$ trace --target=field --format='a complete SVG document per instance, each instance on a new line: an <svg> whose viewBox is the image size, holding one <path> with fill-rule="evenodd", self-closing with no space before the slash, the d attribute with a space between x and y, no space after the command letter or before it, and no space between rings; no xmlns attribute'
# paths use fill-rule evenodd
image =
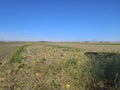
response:
<svg viewBox="0 0 120 90"><path fill-rule="evenodd" d="M21 43L17 43L5 42L0 42L0 64L1 64L8 60L11 56L17 49L18 48L22 45Z"/></svg>
<svg viewBox="0 0 120 90"><path fill-rule="evenodd" d="M80 48L82 50L86 51L90 51L103 52L120 52L120 44L118 43L83 43L75 42L77 43L73 42L74 43L71 42L67 43L61 42L63 43L59 42L61 43L56 42L58 43L53 42L55 43L44 43L46 44L60 46L69 47L76 48Z"/></svg>
<svg viewBox="0 0 120 90"><path fill-rule="evenodd" d="M8 44L3 45L3 43L0 43L0 56L5 59L1 59L2 62L0 68L0 90L120 90L120 46L119 44L107 43L101 43L103 44L97 43L55 43L49 42L43 43L36 42L32 43L28 42L30 43L14 44ZM4 63L3 65L3 61L5 61ZM5 57L8 56L7 58Z"/></svg>

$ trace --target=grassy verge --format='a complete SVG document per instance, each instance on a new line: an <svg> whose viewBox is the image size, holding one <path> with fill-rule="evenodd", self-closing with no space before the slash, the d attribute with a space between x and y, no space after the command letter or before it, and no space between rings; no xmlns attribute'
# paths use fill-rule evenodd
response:
<svg viewBox="0 0 120 90"><path fill-rule="evenodd" d="M23 50L24 52L25 46L26 45L22 46L16 50L16 51L12 57L11 58L9 62L10 63L17 63L15 62L20 63L21 63L22 59L22 57L20 57L20 54Z"/></svg>
<svg viewBox="0 0 120 90"><path fill-rule="evenodd" d="M59 48L63 50L64 51L69 51L76 52L80 52L82 50L80 48L70 47L71 46L66 46L54 45L53 43L53 45L45 43L46 44L42 43L41 44L41 45L48 46L55 48Z"/></svg>

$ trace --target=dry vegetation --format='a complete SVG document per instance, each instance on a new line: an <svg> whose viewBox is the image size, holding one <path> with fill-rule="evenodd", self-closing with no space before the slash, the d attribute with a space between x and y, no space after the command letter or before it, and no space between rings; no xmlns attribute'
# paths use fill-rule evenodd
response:
<svg viewBox="0 0 120 90"><path fill-rule="evenodd" d="M93 51L89 52L90 51L88 48L86 44L83 48L87 47L86 50L76 47L82 47L75 43L73 44L75 45L68 43L38 43L26 43L18 49L16 51L10 59L5 64L0 67L0 90L120 90L120 54L118 53L110 52L112 50L109 50L109 53L107 52L93 52L94 50L96 51L96 46L100 49L97 51L100 51L101 46L100 44L100 48L99 45L94 45L94 49L92 46ZM106 44L107 49L108 51L108 48L114 49L108 46ZM116 45L117 49L119 45Z"/></svg>
<svg viewBox="0 0 120 90"><path fill-rule="evenodd" d="M71 47L75 48L79 48L85 51L90 51L103 52L120 52L120 44L118 43L76 43L78 42L74 43L63 43L65 42L61 43L57 43L53 42L55 43L42 43L45 44L57 46Z"/></svg>

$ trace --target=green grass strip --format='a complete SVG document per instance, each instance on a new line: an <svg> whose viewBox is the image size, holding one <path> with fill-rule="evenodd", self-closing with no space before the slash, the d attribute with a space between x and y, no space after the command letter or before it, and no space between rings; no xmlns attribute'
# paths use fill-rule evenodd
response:
<svg viewBox="0 0 120 90"><path fill-rule="evenodd" d="M24 51L25 47L25 45L21 46L20 48L18 48L9 61L9 63L21 63L22 59L22 57L20 55L21 52Z"/></svg>

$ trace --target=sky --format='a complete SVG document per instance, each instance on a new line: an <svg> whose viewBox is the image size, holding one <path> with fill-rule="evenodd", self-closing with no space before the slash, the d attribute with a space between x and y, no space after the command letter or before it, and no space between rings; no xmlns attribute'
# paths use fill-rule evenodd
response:
<svg viewBox="0 0 120 90"><path fill-rule="evenodd" d="M0 41L50 41L120 41L120 0L0 0Z"/></svg>

